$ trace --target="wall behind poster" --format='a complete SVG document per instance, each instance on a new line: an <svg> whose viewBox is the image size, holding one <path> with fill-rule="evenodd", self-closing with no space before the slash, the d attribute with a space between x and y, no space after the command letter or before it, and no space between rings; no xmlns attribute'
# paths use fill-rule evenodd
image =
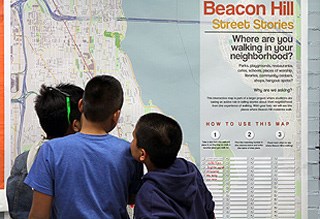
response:
<svg viewBox="0 0 320 219"><path fill-rule="evenodd" d="M3 9L4 9L3 5L3 1L0 1L0 189L4 189L4 18Z"/></svg>
<svg viewBox="0 0 320 219"><path fill-rule="evenodd" d="M68 81L84 87L86 82L95 75L104 74L111 74L118 78L124 86L126 98L122 116L119 124L114 134L131 141L131 132L136 121L142 114L152 111L162 112L171 115L180 122L184 130L184 144L180 155L195 162L200 166L201 161L200 148L200 93L203 86L200 82L200 26L199 15L201 10L199 2L189 1L164 1L156 0L151 3L145 0L131 1L105 1L103 8L100 1L80 1L76 2L54 1L32 1L11 1L10 5L11 21L11 49L10 86L11 103L10 138L11 144L7 151L11 158L11 165L15 157L40 140L42 132L33 109L33 100L42 83L50 85Z"/></svg>

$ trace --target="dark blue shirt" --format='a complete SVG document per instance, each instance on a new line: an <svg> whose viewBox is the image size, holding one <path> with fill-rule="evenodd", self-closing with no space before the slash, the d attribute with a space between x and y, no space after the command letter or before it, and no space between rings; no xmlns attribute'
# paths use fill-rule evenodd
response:
<svg viewBox="0 0 320 219"><path fill-rule="evenodd" d="M205 185L202 177L195 165L181 158L177 158L172 166L166 169L159 169L155 171L148 172L143 178L143 184L137 195L134 213L135 219L163 219L167 218L182 219L214 219L214 203L210 192Z"/></svg>

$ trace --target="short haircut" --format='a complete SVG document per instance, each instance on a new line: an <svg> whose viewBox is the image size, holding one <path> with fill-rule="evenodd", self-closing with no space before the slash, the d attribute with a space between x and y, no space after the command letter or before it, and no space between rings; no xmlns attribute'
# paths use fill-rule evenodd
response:
<svg viewBox="0 0 320 219"><path fill-rule="evenodd" d="M116 111L121 109L123 104L123 92L122 87L119 81L115 78L111 76L107 75L100 75L92 78L86 85L83 100L83 111L84 115L89 121L94 122L104 122L113 115Z"/></svg>
<svg viewBox="0 0 320 219"><path fill-rule="evenodd" d="M60 137L64 136L67 132L69 126L72 121L76 119L80 121L81 114L78 108L78 101L82 98L83 94L83 89L77 86L70 84L60 84L54 87L47 86L43 84L40 89L40 93L35 99L35 108L40 124L42 128L45 132L47 136L51 138ZM66 100L67 94L70 99L70 113L68 119L68 112Z"/></svg>
<svg viewBox="0 0 320 219"><path fill-rule="evenodd" d="M137 140L137 147L145 149L149 156L152 163L158 168L167 168L174 162L181 147L183 135L180 125L173 119L164 115L156 113L150 113L142 116L138 121L136 125L135 131L135 135Z"/></svg>

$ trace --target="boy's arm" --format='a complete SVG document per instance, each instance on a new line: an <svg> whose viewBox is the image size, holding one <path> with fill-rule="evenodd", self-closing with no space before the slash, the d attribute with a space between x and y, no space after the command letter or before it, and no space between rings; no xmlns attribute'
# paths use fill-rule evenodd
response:
<svg viewBox="0 0 320 219"><path fill-rule="evenodd" d="M50 217L51 210L53 199L53 197L45 194L43 193L38 192L34 190L33 193L33 200L32 205L29 216L29 219L49 219Z"/></svg>
<svg viewBox="0 0 320 219"><path fill-rule="evenodd" d="M208 218L215 219L216 219L214 211L215 205L215 201L214 203L213 198L211 193L208 189L198 168L194 165L195 168L197 172L198 177L197 177L199 189L203 192L203 196L205 203L205 207L207 214Z"/></svg>

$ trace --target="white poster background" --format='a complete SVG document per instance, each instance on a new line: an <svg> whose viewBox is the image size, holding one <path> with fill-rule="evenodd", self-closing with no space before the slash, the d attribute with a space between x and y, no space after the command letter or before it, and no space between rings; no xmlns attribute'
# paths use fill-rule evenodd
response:
<svg viewBox="0 0 320 219"><path fill-rule="evenodd" d="M217 212L217 218L227 218L234 216L253 218L263 215L277 218L283 215L294 218L302 218L306 215L307 197L307 179L306 175L307 151L307 110L307 86L305 61L305 39L300 34L308 32L302 27L307 27L304 16L301 22L301 15L306 14L300 7L301 3L297 1L263 1L258 3L254 1L201 1L200 55L201 59L200 63L200 125L201 169L206 182L216 200ZM271 12L272 4L279 6L273 16ZM258 5L265 8L264 13L258 9ZM283 14L280 16L280 7ZM236 13L237 8L240 13Z"/></svg>

